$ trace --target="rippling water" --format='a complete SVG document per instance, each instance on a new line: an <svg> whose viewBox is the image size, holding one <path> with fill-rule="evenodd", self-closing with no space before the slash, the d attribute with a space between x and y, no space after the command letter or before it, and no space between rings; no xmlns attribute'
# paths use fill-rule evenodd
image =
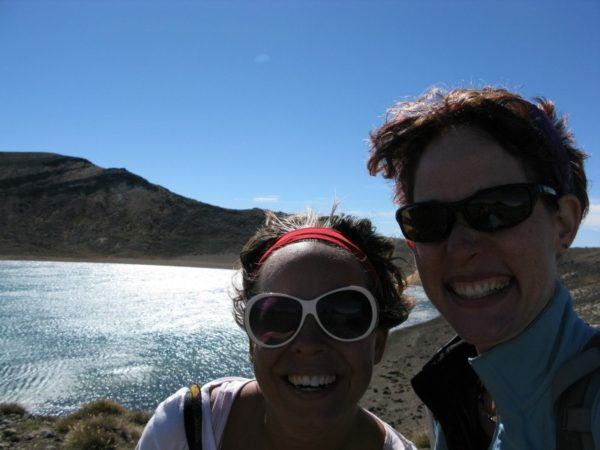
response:
<svg viewBox="0 0 600 450"><path fill-rule="evenodd" d="M38 413L59 414L73 410L83 403L102 397L111 398L131 408L153 410L158 402L181 387L194 381L202 383L214 378L231 375L252 376L252 370L247 358L247 338L233 321L228 292L234 272L230 270L122 264L0 261L0 402L17 402ZM426 320L436 315L427 301L420 301L405 326ZM413 289L410 294L422 300L421 292Z"/></svg>

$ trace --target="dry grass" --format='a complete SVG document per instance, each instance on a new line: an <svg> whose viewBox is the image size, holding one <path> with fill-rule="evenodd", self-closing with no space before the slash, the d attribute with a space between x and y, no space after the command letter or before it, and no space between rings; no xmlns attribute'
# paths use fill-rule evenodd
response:
<svg viewBox="0 0 600 450"><path fill-rule="evenodd" d="M149 413L141 411L129 411L121 405L111 400L103 399L84 405L76 412L61 418L57 418L31 415L20 405L12 404L0 404L0 415L4 415L10 421L5 424L11 431L11 448L18 449L59 448L69 450L113 450L130 449L134 447L140 436L146 423L150 417Z"/></svg>
<svg viewBox="0 0 600 450"><path fill-rule="evenodd" d="M81 450L124 449L131 448L139 438L145 424L149 418L149 414L141 411L129 411L121 405L108 399L102 399L83 406L76 412L59 420L56 427L60 431L66 434L64 445L65 450Z"/></svg>
<svg viewBox="0 0 600 450"><path fill-rule="evenodd" d="M2 403L4 404L0 404L0 415L7 415L12 414L19 415L23 416L27 412L25 408L18 404L14 403Z"/></svg>
<svg viewBox="0 0 600 450"><path fill-rule="evenodd" d="M66 436L63 449L68 450L83 450L126 449L131 447L139 438L141 434L141 428L137 426L133 426L126 416L121 417L100 415L85 418L73 424Z"/></svg>
<svg viewBox="0 0 600 450"><path fill-rule="evenodd" d="M56 426L58 431L65 433L72 429L78 424L88 418L99 416L105 417L110 416L123 416L127 414L127 410L119 404L113 401L106 399L100 399L100 400L84 405L77 411L60 419Z"/></svg>
<svg viewBox="0 0 600 450"><path fill-rule="evenodd" d="M420 450L426 449L430 449L430 443L428 435L425 433L422 433L418 434L407 434L406 437L408 439L414 443L416 447Z"/></svg>

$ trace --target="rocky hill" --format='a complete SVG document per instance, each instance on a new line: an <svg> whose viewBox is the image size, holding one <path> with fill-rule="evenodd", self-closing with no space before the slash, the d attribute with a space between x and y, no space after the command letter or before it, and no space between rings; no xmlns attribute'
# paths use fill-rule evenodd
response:
<svg viewBox="0 0 600 450"><path fill-rule="evenodd" d="M0 255L95 258L100 257L146 257L163 258L211 254L236 253L265 217L261 209L241 210L225 209L180 196L123 169L103 169L84 159L49 153L22 153L0 152Z"/></svg>

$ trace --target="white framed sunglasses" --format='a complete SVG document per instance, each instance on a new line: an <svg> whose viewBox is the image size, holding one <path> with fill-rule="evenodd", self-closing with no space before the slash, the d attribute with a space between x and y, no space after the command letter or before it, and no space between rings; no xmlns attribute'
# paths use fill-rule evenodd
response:
<svg viewBox="0 0 600 450"><path fill-rule="evenodd" d="M307 316L312 315L322 330L329 336L334 339L345 342L357 341L366 338L375 328L378 321L378 305L370 291L360 286L346 286L325 293L313 299L302 299L287 294L277 293L261 293L250 298L245 304L244 325L247 333L251 340L261 347L274 348L285 346L293 340L300 331Z"/></svg>

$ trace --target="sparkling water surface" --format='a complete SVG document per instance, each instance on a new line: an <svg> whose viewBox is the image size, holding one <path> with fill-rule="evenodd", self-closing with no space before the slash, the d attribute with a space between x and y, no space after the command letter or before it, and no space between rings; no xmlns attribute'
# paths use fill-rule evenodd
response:
<svg viewBox="0 0 600 450"><path fill-rule="evenodd" d="M110 398L130 408L152 410L163 399L181 387L194 382L202 383L218 377L234 375L252 377L252 369L247 356L247 337L232 318L230 295L234 271L229 270L146 265L17 261L0 261L0 402L18 402L35 413L60 414L72 411L82 404L101 397ZM402 327L427 320L437 315L419 288L410 288L408 294L417 298L418 302L409 319Z"/></svg>

